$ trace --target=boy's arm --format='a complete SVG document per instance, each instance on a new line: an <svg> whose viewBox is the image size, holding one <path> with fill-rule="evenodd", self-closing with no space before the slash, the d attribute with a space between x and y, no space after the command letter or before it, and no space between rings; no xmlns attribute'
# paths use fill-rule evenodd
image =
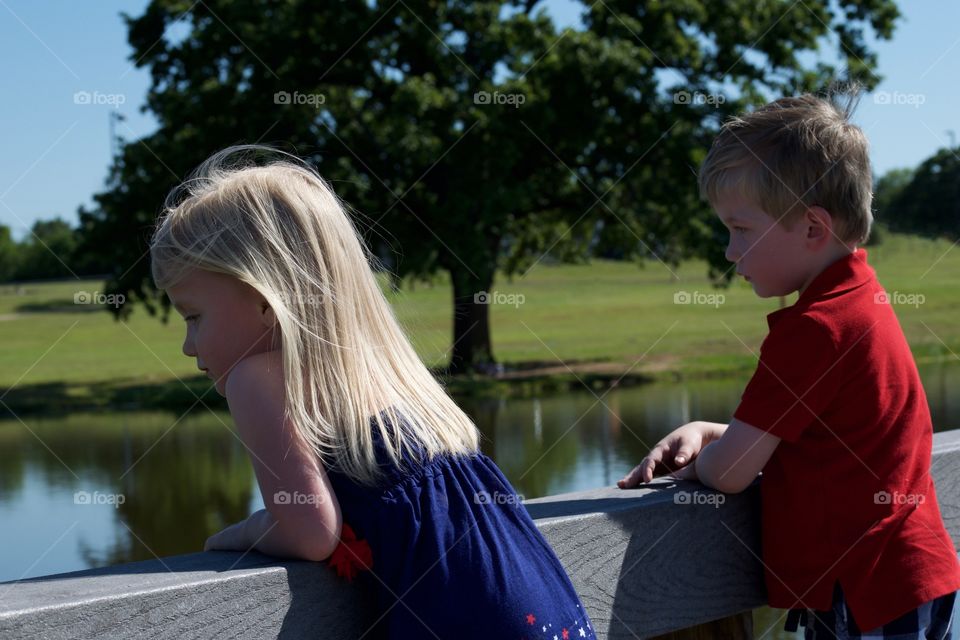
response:
<svg viewBox="0 0 960 640"><path fill-rule="evenodd" d="M628 489L650 481L665 470L669 471L671 476L689 479L696 479L688 470L693 470L690 461L694 461L706 445L719 439L728 427L726 423L714 423L702 421L695 421L680 426L658 442L635 468L617 483L621 489Z"/></svg>
<svg viewBox="0 0 960 640"><path fill-rule="evenodd" d="M728 427L721 438L705 446L694 461L696 477L705 485L725 493L739 493L748 487L762 470L782 439L732 417Z"/></svg>

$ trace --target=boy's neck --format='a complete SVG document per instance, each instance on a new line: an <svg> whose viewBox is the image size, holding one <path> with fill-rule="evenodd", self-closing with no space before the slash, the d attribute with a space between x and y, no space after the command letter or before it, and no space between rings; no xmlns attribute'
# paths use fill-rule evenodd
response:
<svg viewBox="0 0 960 640"><path fill-rule="evenodd" d="M832 264L838 260L849 256L856 251L856 246L845 245L837 243L832 243L813 263L810 275L798 291L798 295L802 296L804 292L813 280L821 273Z"/></svg>

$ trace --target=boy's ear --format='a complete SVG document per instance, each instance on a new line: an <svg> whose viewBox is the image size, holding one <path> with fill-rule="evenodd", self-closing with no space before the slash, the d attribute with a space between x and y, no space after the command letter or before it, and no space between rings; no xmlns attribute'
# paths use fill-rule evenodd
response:
<svg viewBox="0 0 960 640"><path fill-rule="evenodd" d="M829 241L834 234L833 230L832 217L827 210L820 206L816 205L808 208L804 214L804 225L806 232L805 236L807 240L819 244L824 241Z"/></svg>

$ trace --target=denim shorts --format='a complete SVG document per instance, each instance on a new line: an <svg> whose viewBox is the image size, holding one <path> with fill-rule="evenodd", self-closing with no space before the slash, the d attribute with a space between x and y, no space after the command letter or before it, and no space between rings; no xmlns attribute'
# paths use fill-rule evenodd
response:
<svg viewBox="0 0 960 640"><path fill-rule="evenodd" d="M919 607L880 627L864 632L859 629L848 609L839 584L835 583L832 608L828 612L809 609L792 609L788 614L785 631L796 632L799 624L805 627L804 640L886 639L907 640L952 640L952 620L957 592L952 592L925 603Z"/></svg>

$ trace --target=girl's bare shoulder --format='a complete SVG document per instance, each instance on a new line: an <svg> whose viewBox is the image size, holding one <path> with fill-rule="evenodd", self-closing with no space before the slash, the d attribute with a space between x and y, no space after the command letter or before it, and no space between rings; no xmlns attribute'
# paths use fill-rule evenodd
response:
<svg viewBox="0 0 960 640"><path fill-rule="evenodd" d="M225 387L225 392L229 404L231 398L243 398L252 394L258 396L263 400L273 398L282 402L283 394L283 370L281 353L277 351L270 351L248 356L237 363L230 372Z"/></svg>

